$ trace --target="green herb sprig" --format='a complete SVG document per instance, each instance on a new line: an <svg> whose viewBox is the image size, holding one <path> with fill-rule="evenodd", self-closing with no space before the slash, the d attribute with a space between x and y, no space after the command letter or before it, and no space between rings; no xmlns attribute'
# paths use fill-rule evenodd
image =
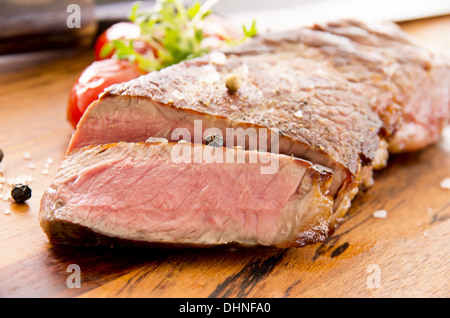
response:
<svg viewBox="0 0 450 318"><path fill-rule="evenodd" d="M153 49L145 54L141 54L135 50L134 41L122 39L113 41L104 46L100 54L106 56L114 49L114 58L121 59L126 59L137 64L140 69L146 72L155 71L180 62L201 56L209 52L209 50L201 45L202 41L205 37L201 27L204 20L212 12L212 8L219 0L208 0L201 5L198 1L189 7L185 7L182 0L158 0L156 4L150 8L141 8L139 1L133 5L131 12L129 16L130 21L138 25L141 29L141 35L138 41L144 41ZM256 23L254 20L249 30L243 25L244 38L239 41L234 41L230 40L224 41L224 46L230 46L244 41L248 38L253 37L257 34Z"/></svg>

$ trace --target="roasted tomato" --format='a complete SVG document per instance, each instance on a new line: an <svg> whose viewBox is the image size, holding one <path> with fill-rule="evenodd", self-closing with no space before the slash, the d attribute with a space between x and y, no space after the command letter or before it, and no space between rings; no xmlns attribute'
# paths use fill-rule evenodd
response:
<svg viewBox="0 0 450 318"><path fill-rule="evenodd" d="M143 74L135 65L125 60L107 59L100 61L96 61L86 68L78 79L74 84L71 91L68 103L67 114L67 118L74 128L75 128L78 122L89 105L98 98L105 88L113 84L125 82L138 77Z"/></svg>

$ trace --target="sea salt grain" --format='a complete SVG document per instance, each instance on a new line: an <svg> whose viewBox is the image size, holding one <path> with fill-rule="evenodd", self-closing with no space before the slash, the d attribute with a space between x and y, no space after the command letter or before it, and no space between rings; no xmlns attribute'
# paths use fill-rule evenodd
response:
<svg viewBox="0 0 450 318"><path fill-rule="evenodd" d="M227 58L225 54L221 52L214 52L210 54L210 58L212 63L218 65L225 65L226 61Z"/></svg>
<svg viewBox="0 0 450 318"><path fill-rule="evenodd" d="M441 180L440 186L441 188L446 189L450 189L450 178L445 178L442 182Z"/></svg>
<svg viewBox="0 0 450 318"><path fill-rule="evenodd" d="M303 112L300 110L298 110L298 111L294 113L294 117L298 118L302 118L303 116Z"/></svg>
<svg viewBox="0 0 450 318"><path fill-rule="evenodd" d="M168 140L164 138L153 137L149 137L146 141L146 142L151 143L168 143Z"/></svg>
<svg viewBox="0 0 450 318"><path fill-rule="evenodd" d="M49 158L47 158L46 162L48 165L52 165L53 164L53 160L50 156Z"/></svg>
<svg viewBox="0 0 450 318"><path fill-rule="evenodd" d="M45 169L41 170L41 173L44 175L48 175L49 174L49 170L48 169Z"/></svg>
<svg viewBox="0 0 450 318"><path fill-rule="evenodd" d="M375 212L374 211L373 216L376 218L386 218L387 215L387 211L385 210L379 210Z"/></svg>
<svg viewBox="0 0 450 318"><path fill-rule="evenodd" d="M23 155L23 158L27 160L31 159L31 154L29 152L25 152Z"/></svg>
<svg viewBox="0 0 450 318"><path fill-rule="evenodd" d="M28 166L29 169L34 170L36 167L34 163L29 163Z"/></svg>
<svg viewBox="0 0 450 318"><path fill-rule="evenodd" d="M19 176L7 179L7 183L12 186L18 184L25 184L27 185L33 182L34 180L34 178L32 176L28 175L19 175Z"/></svg>

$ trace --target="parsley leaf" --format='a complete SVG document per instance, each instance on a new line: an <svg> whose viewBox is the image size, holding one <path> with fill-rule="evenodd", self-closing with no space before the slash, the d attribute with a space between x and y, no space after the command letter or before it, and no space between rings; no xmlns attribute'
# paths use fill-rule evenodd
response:
<svg viewBox="0 0 450 318"><path fill-rule="evenodd" d="M202 56L210 51L201 44L205 37L202 28L203 21L211 12L212 8L219 0L208 0L202 4L198 2L187 8L183 4L183 0L158 0L152 8L141 8L139 1L133 5L129 17L130 21L138 25L142 32L139 41L144 42L152 49L139 53L136 49L133 40L122 39L113 41L102 48L101 55L106 56L114 49L114 58L121 59L127 59L136 63L141 70L148 72L159 70L182 61ZM254 20L249 30L244 27L244 38L240 41L225 41L224 45L228 46L243 42L244 40L257 34L256 24Z"/></svg>
<svg viewBox="0 0 450 318"><path fill-rule="evenodd" d="M243 27L243 31L245 36L248 37L253 37L257 35L258 33L256 26L256 20L253 20L252 24L250 28L251 29L247 29L244 24Z"/></svg>

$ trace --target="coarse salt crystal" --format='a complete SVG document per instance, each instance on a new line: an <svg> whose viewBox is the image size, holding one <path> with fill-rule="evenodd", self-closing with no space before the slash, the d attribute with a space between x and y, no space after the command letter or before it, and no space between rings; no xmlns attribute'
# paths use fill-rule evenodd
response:
<svg viewBox="0 0 450 318"><path fill-rule="evenodd" d="M47 169L42 169L41 172L43 175L48 175L49 174L49 170Z"/></svg>
<svg viewBox="0 0 450 318"><path fill-rule="evenodd" d="M375 212L374 211L373 216L376 218L386 218L387 215L387 211L385 210L379 210Z"/></svg>
<svg viewBox="0 0 450 318"><path fill-rule="evenodd" d="M28 166L29 169L34 170L36 167L34 163L29 163Z"/></svg>
<svg viewBox="0 0 450 318"><path fill-rule="evenodd" d="M11 211L9 210L5 210L4 213L6 215L10 215Z"/></svg>
<svg viewBox="0 0 450 318"><path fill-rule="evenodd" d="M212 63L218 65L224 65L226 62L227 57L226 56L224 53L220 52L214 52L210 54L210 58Z"/></svg>
<svg viewBox="0 0 450 318"><path fill-rule="evenodd" d="M50 156L48 159L47 157L46 163L50 165L52 165L54 161L53 160Z"/></svg>
<svg viewBox="0 0 450 318"><path fill-rule="evenodd" d="M28 184L32 183L34 180L34 178L33 177L29 175L24 175L26 176L19 176L24 179L24 181Z"/></svg>
<svg viewBox="0 0 450 318"><path fill-rule="evenodd" d="M300 110L298 110L298 111L294 113L294 117L301 118L303 117L303 112Z"/></svg>
<svg viewBox="0 0 450 318"><path fill-rule="evenodd" d="M12 186L18 184L27 184L27 185L33 182L34 180L34 178L32 176L28 175L19 175L19 176L7 179L7 183Z"/></svg>
<svg viewBox="0 0 450 318"><path fill-rule="evenodd" d="M446 189L450 189L450 178L445 178L445 179L441 181L440 186L441 188Z"/></svg>
<svg viewBox="0 0 450 318"><path fill-rule="evenodd" d="M49 169L50 167L51 166L47 163L45 163L44 166L45 169Z"/></svg>
<svg viewBox="0 0 450 318"><path fill-rule="evenodd" d="M151 143L168 143L168 140L164 138L150 137L146 140L146 142Z"/></svg>
<svg viewBox="0 0 450 318"><path fill-rule="evenodd" d="M29 152L25 152L23 155L23 158L27 160L31 159L31 154Z"/></svg>

